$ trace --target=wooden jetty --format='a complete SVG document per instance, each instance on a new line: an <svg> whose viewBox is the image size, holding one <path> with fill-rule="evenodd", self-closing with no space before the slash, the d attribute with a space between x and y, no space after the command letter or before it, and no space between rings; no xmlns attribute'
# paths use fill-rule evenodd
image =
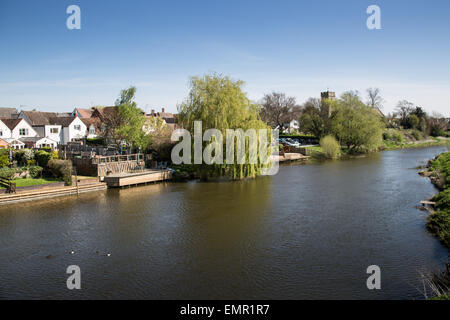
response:
<svg viewBox="0 0 450 320"><path fill-rule="evenodd" d="M423 206L427 206L427 205L431 206L435 206L436 204L436 202L428 201L420 201L421 205Z"/></svg>
<svg viewBox="0 0 450 320"><path fill-rule="evenodd" d="M143 184L164 181L172 179L172 171L163 169L164 170L146 170L141 172L131 173L122 173L110 175L104 177L104 182L107 184L108 188L115 188Z"/></svg>
<svg viewBox="0 0 450 320"><path fill-rule="evenodd" d="M282 155L273 155L271 156L274 161L282 162L293 161L304 161L309 159L311 157L307 156L306 156L300 153L285 153Z"/></svg>

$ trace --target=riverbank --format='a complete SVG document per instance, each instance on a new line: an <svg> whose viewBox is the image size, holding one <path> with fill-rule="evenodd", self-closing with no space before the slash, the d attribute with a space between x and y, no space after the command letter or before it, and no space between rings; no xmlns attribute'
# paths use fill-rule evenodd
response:
<svg viewBox="0 0 450 320"><path fill-rule="evenodd" d="M382 151L388 151L402 149L417 148L428 147L439 146L443 145L450 144L450 138L444 137L435 137L437 138L432 138L420 140L409 140L406 142L402 141L384 140L383 143L384 144L381 148Z"/></svg>
<svg viewBox="0 0 450 320"><path fill-rule="evenodd" d="M430 232L438 237L446 247L450 248L450 168L450 152L446 152L441 154L429 162L426 170L422 171L420 174L429 178L434 185L441 191L430 200L436 203L433 210L431 212L427 222L427 227Z"/></svg>
<svg viewBox="0 0 450 320"><path fill-rule="evenodd" d="M426 170L420 172L421 175L430 178L430 181L441 191L430 200L435 203L434 209L429 209L430 214L427 220L427 229L441 241L446 247L450 249L450 162L450 151L439 155L428 162ZM447 263L447 270L437 275L433 275L428 281L428 285L434 292L436 296L435 300L450 300L449 290L450 284L450 263Z"/></svg>

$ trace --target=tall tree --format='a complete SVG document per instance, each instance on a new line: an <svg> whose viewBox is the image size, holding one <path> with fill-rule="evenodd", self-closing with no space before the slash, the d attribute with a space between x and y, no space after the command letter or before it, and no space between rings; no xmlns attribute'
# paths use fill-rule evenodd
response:
<svg viewBox="0 0 450 320"><path fill-rule="evenodd" d="M190 91L186 100L178 106L178 121L181 126L194 134L194 121L202 121L202 136L207 129L216 129L220 131L223 137L226 137L226 129L241 129L245 131L248 129L254 129L259 133L260 129L270 129L260 118L259 113L260 107L252 103L242 89L244 82L239 80L233 81L228 77L213 73L200 77L192 77L190 81ZM233 179L240 179L246 177L253 177L258 175L265 164L259 163L253 164L248 161L248 147L246 150L245 163L239 165L236 161L232 164L227 164L225 160L221 163L203 164L194 165L197 172L201 177L206 178L213 176L222 176L226 175ZM202 147L207 147L211 142L203 142ZM234 148L234 158L238 148ZM267 156L271 150L267 148ZM258 147L258 155L260 151Z"/></svg>
<svg viewBox="0 0 450 320"><path fill-rule="evenodd" d="M114 135L118 143L125 141L129 146L144 149L146 149L150 142L150 136L146 134L143 129L145 121L145 113L139 108L134 100L136 90L135 86L122 90L120 96L116 101L116 108L114 118L118 121L115 121Z"/></svg>
<svg viewBox="0 0 450 320"><path fill-rule="evenodd" d="M261 119L267 123L274 128L277 127L281 129L283 128L284 124L289 122L294 119L298 118L301 112L301 108L297 105L295 97L287 97L284 93L278 92L273 92L270 94L266 94L263 98L261 104Z"/></svg>
<svg viewBox="0 0 450 320"><path fill-rule="evenodd" d="M384 101L380 94L380 92L379 88L368 88L367 91L367 96L368 100L367 105L370 107L375 108L382 109L382 105Z"/></svg>
<svg viewBox="0 0 450 320"><path fill-rule="evenodd" d="M370 110L359 98L357 92L345 92L338 101L332 113L331 120L331 132L338 140L341 145L347 147L348 152L366 151L375 149L382 143L382 132L384 125L378 115Z"/></svg>

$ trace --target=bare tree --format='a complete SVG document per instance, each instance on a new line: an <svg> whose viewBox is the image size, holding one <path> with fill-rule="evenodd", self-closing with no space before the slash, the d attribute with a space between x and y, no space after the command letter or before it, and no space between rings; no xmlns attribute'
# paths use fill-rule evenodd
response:
<svg viewBox="0 0 450 320"><path fill-rule="evenodd" d="M367 94L368 100L367 104L369 107L381 109L384 101L380 94L380 90L377 88L368 88L367 90Z"/></svg>
<svg viewBox="0 0 450 320"><path fill-rule="evenodd" d="M296 99L293 97L288 97L283 93L272 92L271 94L266 94L263 98L261 104L262 107L261 112L261 116L262 120L266 122L273 127L277 127L282 128L285 123L289 122L293 119L297 119L300 115L301 111L301 107L296 103Z"/></svg>

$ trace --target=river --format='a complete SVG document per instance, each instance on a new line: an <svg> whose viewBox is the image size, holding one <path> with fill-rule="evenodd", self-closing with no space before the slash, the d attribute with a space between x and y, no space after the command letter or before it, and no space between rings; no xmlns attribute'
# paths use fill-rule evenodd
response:
<svg viewBox="0 0 450 320"><path fill-rule="evenodd" d="M448 252L425 228L427 213L414 207L437 192L428 179L418 176L416 167L444 151L446 147L431 148L389 151L354 159L319 163L283 165L277 175L239 182L198 183L165 183L127 189L102 191L84 195L0 207L0 298L101 299L111 298L150 299L423 299L420 272L440 269L448 259ZM66 267L77 264L81 270L81 290L67 290L66 285ZM381 269L381 290L368 290L366 285L368 265L378 265Z"/></svg>

